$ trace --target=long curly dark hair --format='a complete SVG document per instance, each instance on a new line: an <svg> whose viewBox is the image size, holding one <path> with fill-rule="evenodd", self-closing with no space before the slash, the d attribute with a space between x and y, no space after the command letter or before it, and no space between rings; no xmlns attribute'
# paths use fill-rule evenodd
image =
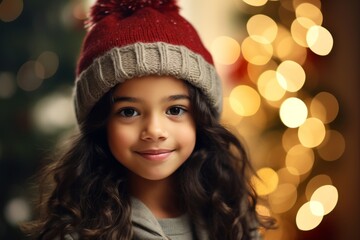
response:
<svg viewBox="0 0 360 240"><path fill-rule="evenodd" d="M66 234L77 233L80 239L114 239L127 240L132 238L131 211L130 199L128 188L127 169L118 162L112 155L107 144L106 129L107 119L110 113L112 92L110 91L102 97L93 109L84 123L80 126L80 131L70 142L69 147L62 156L51 164L45 167L40 176L40 188L39 219L24 226L24 231L35 239L63 239ZM216 113L206 102L202 93L197 89L188 84L194 119L196 123L196 146L190 157L175 173L179 182L182 200L188 213L195 224L202 224L207 230L211 239L254 239L260 227L268 228L273 225L272 221L261 218L257 215L255 209L257 198L255 193L249 184L249 179L252 169L244 148L238 138L220 124Z"/></svg>

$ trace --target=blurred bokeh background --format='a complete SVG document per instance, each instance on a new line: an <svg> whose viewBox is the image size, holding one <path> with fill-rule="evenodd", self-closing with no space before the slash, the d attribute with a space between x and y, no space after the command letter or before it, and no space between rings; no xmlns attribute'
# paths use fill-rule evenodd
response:
<svg viewBox="0 0 360 240"><path fill-rule="evenodd" d="M279 229L265 233L265 240L280 240L325 239L329 240L360 239L359 146L359 60L360 55L359 42L359 5L358 1L282 0L179 0L183 15L194 24L214 57L216 65L224 83L224 113L221 121L244 140L258 174L264 181L252 180L256 190L264 201L259 204L257 211L277 217ZM74 130L75 120L71 98L76 61L84 34L83 22L93 0L34 1L12 0L0 0L0 239L26 239L19 230L18 223L31 219L33 215L31 178L46 160L56 144Z"/></svg>

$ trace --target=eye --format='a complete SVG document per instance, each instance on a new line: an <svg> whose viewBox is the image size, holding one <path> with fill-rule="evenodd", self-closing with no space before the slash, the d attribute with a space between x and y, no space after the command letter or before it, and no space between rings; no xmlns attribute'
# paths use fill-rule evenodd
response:
<svg viewBox="0 0 360 240"><path fill-rule="evenodd" d="M122 117L129 118L134 117L139 115L139 112L133 108L122 108L124 109L120 109L118 112L118 114Z"/></svg>
<svg viewBox="0 0 360 240"><path fill-rule="evenodd" d="M166 112L166 114L171 115L179 116L184 114L184 113L188 111L182 107L176 106L172 106L174 107L170 107Z"/></svg>

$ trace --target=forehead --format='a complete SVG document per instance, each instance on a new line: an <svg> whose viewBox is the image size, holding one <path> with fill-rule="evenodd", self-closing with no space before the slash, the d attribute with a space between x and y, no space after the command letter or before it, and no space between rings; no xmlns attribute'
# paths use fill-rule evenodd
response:
<svg viewBox="0 0 360 240"><path fill-rule="evenodd" d="M156 96L162 95L184 94L188 95L188 89L185 81L177 79L173 77L169 76L146 76L144 77L140 77L127 80L123 83L116 86L113 93L114 96L125 96L129 95L142 97L151 95Z"/></svg>

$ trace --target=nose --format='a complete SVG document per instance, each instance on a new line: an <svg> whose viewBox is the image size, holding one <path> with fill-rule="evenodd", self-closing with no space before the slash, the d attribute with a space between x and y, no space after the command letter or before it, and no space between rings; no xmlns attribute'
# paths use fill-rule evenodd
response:
<svg viewBox="0 0 360 240"><path fill-rule="evenodd" d="M147 120L144 122L144 126L142 131L141 134L141 139L145 141L153 141L153 142L166 140L168 137L168 133L165 128L164 122L161 119L161 117L153 115L154 116L149 116Z"/></svg>

